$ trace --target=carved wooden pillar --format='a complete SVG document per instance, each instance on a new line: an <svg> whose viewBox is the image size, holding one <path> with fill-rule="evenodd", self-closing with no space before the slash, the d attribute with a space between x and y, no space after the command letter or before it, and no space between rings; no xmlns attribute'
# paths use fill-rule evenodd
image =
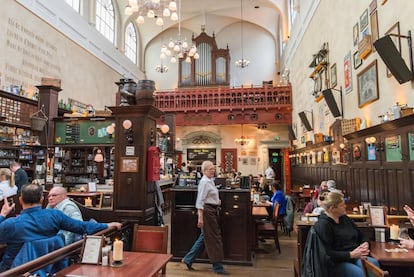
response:
<svg viewBox="0 0 414 277"><path fill-rule="evenodd" d="M114 201L114 211L120 219L133 221L137 221L141 224L152 224L154 221L155 209L155 182L147 182L147 150L152 145L155 140L156 131L156 121L163 113L152 105L146 104L137 104L139 105L109 107L115 118L116 125L115 136L115 148Z"/></svg>
<svg viewBox="0 0 414 277"><path fill-rule="evenodd" d="M61 90L61 88L53 86L36 86L39 90L39 94L38 107L39 111L43 106L43 110L48 119L46 127L46 136L40 136L40 143L43 145L49 145L53 144L54 134L54 129L53 118L58 117L58 94Z"/></svg>

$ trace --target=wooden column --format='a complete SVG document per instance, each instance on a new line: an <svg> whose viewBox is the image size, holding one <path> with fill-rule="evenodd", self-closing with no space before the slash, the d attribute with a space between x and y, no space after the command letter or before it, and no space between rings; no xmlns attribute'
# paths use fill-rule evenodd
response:
<svg viewBox="0 0 414 277"><path fill-rule="evenodd" d="M46 127L46 136L40 136L40 144L49 146L55 142L53 142L54 136L54 129L53 118L58 117L58 94L62 89L58 87L52 86L36 86L39 90L38 110L40 110L43 105L43 110L46 116L48 117L48 121Z"/></svg>
<svg viewBox="0 0 414 277"><path fill-rule="evenodd" d="M155 207L155 182L147 182L147 150L152 145L155 140L156 131L156 121L163 113L152 105L146 104L137 105L109 107L115 118L116 125L115 136L115 149L114 200L114 211L120 219L124 220L137 221L141 224L150 224L154 223ZM123 127L127 124L129 120L132 125L129 131ZM137 161L137 167L134 166L134 160Z"/></svg>

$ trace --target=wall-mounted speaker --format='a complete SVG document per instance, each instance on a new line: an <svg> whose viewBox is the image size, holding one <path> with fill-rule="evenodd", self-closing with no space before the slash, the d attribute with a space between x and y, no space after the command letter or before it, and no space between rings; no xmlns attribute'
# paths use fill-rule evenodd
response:
<svg viewBox="0 0 414 277"><path fill-rule="evenodd" d="M292 125L288 125L289 134L289 138L292 140L296 140L296 136L294 131L292 127Z"/></svg>
<svg viewBox="0 0 414 277"><path fill-rule="evenodd" d="M313 129L307 118L307 117L304 111L298 114L301 120L301 121L305 127L307 131L312 131Z"/></svg>
<svg viewBox="0 0 414 277"><path fill-rule="evenodd" d="M396 79L400 84L413 80L413 74L407 66L396 46L389 35L387 35L375 41L374 45L378 53L390 71ZM412 53L409 54L412 55Z"/></svg>
<svg viewBox="0 0 414 277"><path fill-rule="evenodd" d="M341 113L336 102L335 98L331 89L325 89L327 90L323 90L322 93L327 104L332 114L335 118L341 116Z"/></svg>

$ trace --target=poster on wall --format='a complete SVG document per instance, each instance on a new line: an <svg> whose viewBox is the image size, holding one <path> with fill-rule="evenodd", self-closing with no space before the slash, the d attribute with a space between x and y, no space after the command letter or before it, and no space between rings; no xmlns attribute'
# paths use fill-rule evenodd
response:
<svg viewBox="0 0 414 277"><path fill-rule="evenodd" d="M395 136L386 137L385 139L385 143L386 161L389 162L395 162L402 161L401 143L401 139L400 135Z"/></svg>
<svg viewBox="0 0 414 277"><path fill-rule="evenodd" d="M352 90L352 68L351 57L351 53L350 50L344 58L344 77L345 89L346 93L350 93Z"/></svg>

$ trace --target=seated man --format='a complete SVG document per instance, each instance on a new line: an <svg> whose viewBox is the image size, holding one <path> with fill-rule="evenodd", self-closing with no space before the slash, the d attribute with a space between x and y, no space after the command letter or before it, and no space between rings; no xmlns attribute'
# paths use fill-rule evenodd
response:
<svg viewBox="0 0 414 277"><path fill-rule="evenodd" d="M53 208L61 211L68 216L74 219L83 221L82 215L77 205L72 201L68 198L66 189L62 187L55 187L50 190L48 197L48 204L47 208ZM75 241L75 234L67 231L63 231L63 235L65 240L65 246Z"/></svg>
<svg viewBox="0 0 414 277"><path fill-rule="evenodd" d="M0 244L7 244L0 266L0 272L8 270L20 249L25 242L49 238L57 235L60 230L65 230L81 234L85 233L89 234L93 234L99 231L109 228L114 228L121 229L122 223L113 222L108 224L91 222L85 222L73 219L67 216L61 211L53 209L42 209L43 195L43 190L42 186L35 184L27 184L22 187L19 200L23 208L21 214L17 217L13 217L6 219L6 217L14 208L15 204L9 205L8 201L5 201L0 213Z"/></svg>

